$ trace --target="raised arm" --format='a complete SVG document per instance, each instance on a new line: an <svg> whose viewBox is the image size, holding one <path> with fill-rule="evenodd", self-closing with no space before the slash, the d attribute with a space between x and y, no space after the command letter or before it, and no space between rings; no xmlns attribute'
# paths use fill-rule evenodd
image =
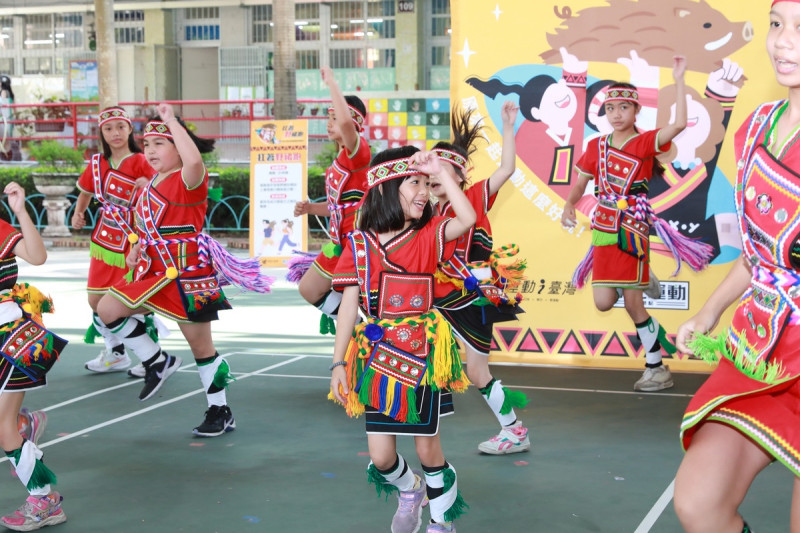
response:
<svg viewBox="0 0 800 533"><path fill-rule="evenodd" d="M673 76L675 81L676 89L675 118L674 122L661 129L658 136L658 141L661 146L669 142L682 131L684 130L687 124L687 110L684 74L686 66L686 58L682 56L674 56Z"/></svg>
<svg viewBox="0 0 800 533"><path fill-rule="evenodd" d="M502 136L502 149L501 162L498 168L489 178L489 194L492 195L496 194L502 186L511 177L516 167L516 156L514 132L514 125L519 107L509 100L503 103L501 114L503 127Z"/></svg>
<svg viewBox="0 0 800 533"><path fill-rule="evenodd" d="M11 182L6 185L3 192L7 195L7 199L9 206L16 217L20 225L20 231L23 238L15 246L13 250L14 254L33 265L40 265L44 263L47 257L47 253L41 237L25 208L25 193L21 186L15 182Z"/></svg>
<svg viewBox="0 0 800 533"><path fill-rule="evenodd" d="M348 155L354 152L359 141L359 134L352 120L348 105L338 85L335 80L333 72L329 67L322 67L321 74L324 82L329 88L334 110L335 120L340 129L342 137L342 142L346 150Z"/></svg>
<svg viewBox="0 0 800 533"><path fill-rule="evenodd" d="M174 114L172 106L166 103L160 103L157 108L159 114L171 132L175 146L180 156L182 163L182 173L184 182L187 187L191 189L196 187L203 181L205 174L205 168L201 154L194 142L185 129L177 119Z"/></svg>

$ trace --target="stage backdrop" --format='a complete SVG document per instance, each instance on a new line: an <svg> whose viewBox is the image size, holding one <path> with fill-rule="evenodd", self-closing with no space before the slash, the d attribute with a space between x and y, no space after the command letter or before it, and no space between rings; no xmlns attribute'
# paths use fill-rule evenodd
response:
<svg viewBox="0 0 800 533"><path fill-rule="evenodd" d="M777 86L765 49L769 3L720 0L573 0L557 3L524 0L489 2L452 0L451 99L454 105L475 108L486 124L485 141L473 157L473 181L488 177L501 159L501 105L506 99L519 103L520 111L515 128L518 168L490 214L497 246L517 242L528 261L527 281L521 286L526 312L517 323L504 323L495 328L493 361L641 368L644 356L631 321L622 307L603 314L594 309L590 287L578 291L571 285L572 272L590 246L589 213L595 200L589 194L581 200L578 226L569 232L559 222L574 176L572 169L590 138L612 131L602 111L604 91L612 79L637 84L643 106L636 123L644 130L668 124L675 94L671 70L673 54L687 56L688 127L676 140L664 177L651 182L650 198L657 214L682 232L715 246L715 256L711 268L697 275L685 267L674 278L675 263L652 236L652 269L662 281L663 297L656 301L646 299L646 305L673 337L677 327L699 309L739 255L741 246L736 221L732 187L736 169L732 144L734 132L759 102L780 98L785 93ZM705 364L679 354L667 361L674 370L709 370ZM730 312L721 322L729 323Z"/></svg>

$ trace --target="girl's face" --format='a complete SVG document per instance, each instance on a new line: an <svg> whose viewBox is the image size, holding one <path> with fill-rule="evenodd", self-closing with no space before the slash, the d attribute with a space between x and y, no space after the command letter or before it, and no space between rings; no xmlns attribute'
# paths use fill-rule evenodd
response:
<svg viewBox="0 0 800 533"><path fill-rule="evenodd" d="M334 112L333 110L329 110L326 130L327 128L327 134L329 139L335 142L340 143L342 139L341 129L336 122Z"/></svg>
<svg viewBox="0 0 800 533"><path fill-rule="evenodd" d="M639 108L636 104L628 101L613 101L604 103L604 108L608 121L615 131L626 131L633 128Z"/></svg>
<svg viewBox="0 0 800 533"><path fill-rule="evenodd" d="M423 216L425 207L428 202L430 189L430 181L428 176L423 174L417 174L404 179L399 188L398 192L406 222L414 219L418 219Z"/></svg>
<svg viewBox="0 0 800 533"><path fill-rule="evenodd" d="M774 69L778 83L787 87L800 87L800 4L793 2L780 2L772 8L770 15L770 28L767 35L766 44L767 50Z"/></svg>
<svg viewBox="0 0 800 533"><path fill-rule="evenodd" d="M441 198L446 197L445 189L437 178L430 178L430 192L437 198ZM459 186L464 181L456 172L454 167L449 163L442 161L441 166Z"/></svg>
<svg viewBox="0 0 800 533"><path fill-rule="evenodd" d="M112 120L102 124L101 131L104 141L110 146L112 150L123 148L128 146L128 140L132 130L131 126L124 120Z"/></svg>
<svg viewBox="0 0 800 533"><path fill-rule="evenodd" d="M143 151L148 162L155 171L160 173L180 168L182 164L179 154L174 144L164 137L155 136L145 137L143 144Z"/></svg>

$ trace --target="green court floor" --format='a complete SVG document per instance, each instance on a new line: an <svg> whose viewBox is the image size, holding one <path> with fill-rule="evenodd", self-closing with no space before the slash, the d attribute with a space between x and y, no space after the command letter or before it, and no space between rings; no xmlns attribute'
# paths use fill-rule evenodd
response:
<svg viewBox="0 0 800 533"><path fill-rule="evenodd" d="M84 292L88 252L55 250L44 267L22 267L20 277L54 296L56 313L45 318L49 327L71 341L50 375L48 388L28 394L25 406L46 411L50 422L41 443L47 464L57 473L68 521L51 531L70 532L387 532L396 503L377 498L364 473L368 460L362 420L352 420L326 398L333 338L318 335L318 314L288 285L281 282L270 296L231 293L235 310L224 312L213 327L218 352L226 355L237 378L228 395L238 430L215 439L194 439L190 430L201 422L206 406L191 354L173 322L168 324L175 333L163 341L166 350L185 359L183 367L152 400L138 401L140 382L121 374L92 375L82 367L101 347L81 342L91 316ZM443 420L441 434L447 458L457 469L459 486L471 510L457 524L458 532L680 532L671 502L671 484L682 455L677 436L682 411L705 375L675 374L676 387L667 393L641 394L631 390L639 372L630 371L495 365L492 372L509 387L525 391L532 402L517 414L531 430L532 450L527 453L499 457L479 455L476 444L497 432L497 423L474 388L456 398L456 415ZM772 465L757 480L741 511L757 532L788 531L792 476L780 465ZM23 488L8 472L0 496L0 512L12 511L25 499ZM411 438L400 439L399 448L412 465L417 464Z"/></svg>

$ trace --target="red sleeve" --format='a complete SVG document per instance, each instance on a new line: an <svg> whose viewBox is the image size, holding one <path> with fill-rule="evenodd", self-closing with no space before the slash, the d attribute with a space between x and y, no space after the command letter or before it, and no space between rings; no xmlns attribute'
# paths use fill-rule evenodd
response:
<svg viewBox="0 0 800 533"><path fill-rule="evenodd" d="M23 238L22 234L7 222L4 220L0 219L0 258L5 259L14 256L14 248Z"/></svg>
<svg viewBox="0 0 800 533"><path fill-rule="evenodd" d="M358 284L352 246L350 239L346 238L344 242L343 250L333 274L332 283L332 288L337 291L341 291L346 287Z"/></svg>
<svg viewBox="0 0 800 533"><path fill-rule="evenodd" d="M581 174L593 176L596 176L598 159L599 143L599 137L591 140L586 149L575 166L576 171Z"/></svg>
<svg viewBox="0 0 800 533"><path fill-rule="evenodd" d="M445 230L446 226L452 219L449 217L433 217L431 221L424 227L432 232L435 244L435 248L437 252L437 262L444 262L450 260L453 256L455 252L458 239L454 239L450 241L445 241Z"/></svg>
<svg viewBox="0 0 800 533"><path fill-rule="evenodd" d="M487 179L470 186L470 187L463 192L477 214L487 214L496 200L497 194L491 195L489 193L489 180Z"/></svg>
<svg viewBox="0 0 800 533"><path fill-rule="evenodd" d="M90 160L89 165L85 168L83 172L79 178L77 184L78 189L83 192L93 195L95 192L93 175L92 174L92 165Z"/></svg>
<svg viewBox="0 0 800 533"><path fill-rule="evenodd" d="M660 129L651 130L643 133L636 139L644 152L637 154L642 158L654 156L669 150L671 146L671 141L666 143L659 144L658 136L662 130Z"/></svg>
<svg viewBox="0 0 800 533"><path fill-rule="evenodd" d="M137 153L134 155L135 159L135 169L132 177L135 179L140 177L144 177L148 179L152 179L155 174L154 170L147 161L146 157L141 153Z"/></svg>

